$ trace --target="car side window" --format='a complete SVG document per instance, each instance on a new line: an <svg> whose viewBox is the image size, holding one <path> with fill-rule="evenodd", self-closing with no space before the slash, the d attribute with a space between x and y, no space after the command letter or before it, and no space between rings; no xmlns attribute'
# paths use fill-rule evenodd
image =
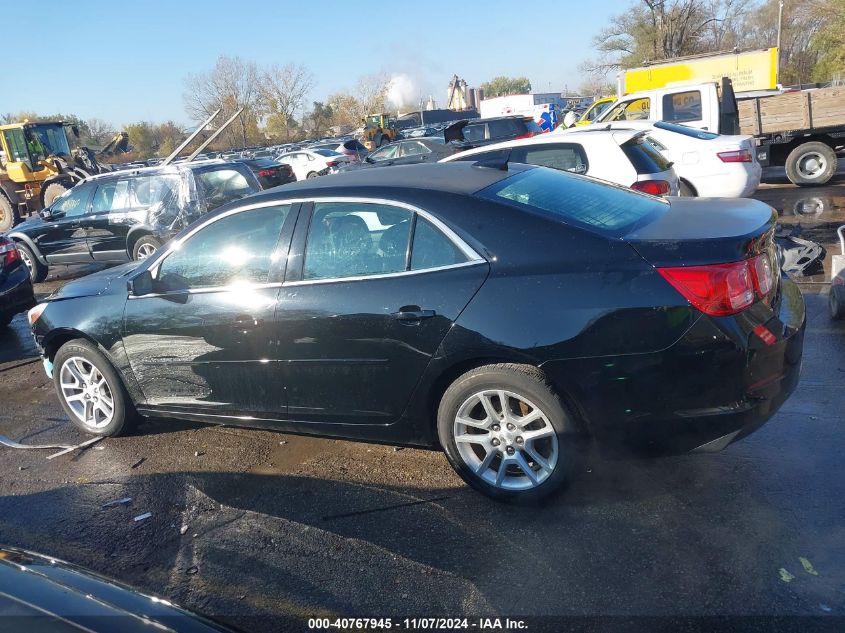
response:
<svg viewBox="0 0 845 633"><path fill-rule="evenodd" d="M91 210L93 214L124 210L129 208L129 198L130 180L126 179L112 181L98 185L93 197Z"/></svg>
<svg viewBox="0 0 845 633"><path fill-rule="evenodd" d="M510 161L542 166L564 171L571 171L577 173L587 173L587 163L586 156L582 147L576 144L543 144L527 146L516 147L511 150Z"/></svg>
<svg viewBox="0 0 845 633"><path fill-rule="evenodd" d="M208 211L212 210L228 202L239 199L254 192L252 187L244 175L235 169L227 168L222 168L205 171L195 173L197 188L201 192L207 203Z"/></svg>
<svg viewBox="0 0 845 633"><path fill-rule="evenodd" d="M405 143L404 142L402 150L402 156L414 156L426 154L431 153L431 150L423 144L417 141Z"/></svg>
<svg viewBox="0 0 845 633"><path fill-rule="evenodd" d="M303 275L303 280L314 280L401 272L406 270L407 256L411 222L413 215L411 211L390 205L371 203L332 202L314 204L305 251Z"/></svg>
<svg viewBox="0 0 845 633"><path fill-rule="evenodd" d="M486 124L468 124L462 131L464 140L472 142L480 141L485 139L485 134Z"/></svg>
<svg viewBox="0 0 845 633"><path fill-rule="evenodd" d="M701 92L697 90L664 95L662 103L664 115L663 119L667 121L679 122L700 120L702 117L702 105Z"/></svg>
<svg viewBox="0 0 845 633"><path fill-rule="evenodd" d="M166 257L159 266L157 278L165 289L189 289L227 286L240 283L262 284L268 282L270 270L277 254L277 245L283 224L291 209L291 204L245 210L222 218L207 225L188 238L181 246Z"/></svg>
<svg viewBox="0 0 845 633"><path fill-rule="evenodd" d="M418 270L459 264L468 261L467 256L448 238L429 221L417 214L411 256L411 270Z"/></svg>
<svg viewBox="0 0 845 633"><path fill-rule="evenodd" d="M53 214L59 214L63 217L76 217L84 215L87 211L87 202L91 191L92 185L75 186L67 195L54 202L51 208Z"/></svg>
<svg viewBox="0 0 845 633"><path fill-rule="evenodd" d="M515 131L514 127L514 122L508 119L490 121L488 124L489 138L496 138L513 135Z"/></svg>

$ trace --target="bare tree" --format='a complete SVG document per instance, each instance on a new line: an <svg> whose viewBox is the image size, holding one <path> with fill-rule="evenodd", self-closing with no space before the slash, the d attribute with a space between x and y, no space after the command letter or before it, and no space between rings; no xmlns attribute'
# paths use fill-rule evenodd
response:
<svg viewBox="0 0 845 633"><path fill-rule="evenodd" d="M115 136L116 132L114 126L107 122L97 118L91 118L86 120L87 128L88 132L83 142L97 147L101 147L105 145Z"/></svg>
<svg viewBox="0 0 845 633"><path fill-rule="evenodd" d="M259 87L259 72L256 64L233 57L220 56L211 72L190 75L185 79L186 90L184 97L186 111L196 120L203 120L219 108L223 110L223 121L240 108L244 108L237 120L223 135L231 145L248 145L250 137L255 137L261 112L261 97Z"/></svg>
<svg viewBox="0 0 845 633"><path fill-rule="evenodd" d="M275 121L280 121L287 142L291 140L292 126L287 123L294 121L303 109L306 97L313 87L314 83L314 78L311 72L304 66L292 63L283 65L274 64L260 74L260 91L265 113L274 117Z"/></svg>

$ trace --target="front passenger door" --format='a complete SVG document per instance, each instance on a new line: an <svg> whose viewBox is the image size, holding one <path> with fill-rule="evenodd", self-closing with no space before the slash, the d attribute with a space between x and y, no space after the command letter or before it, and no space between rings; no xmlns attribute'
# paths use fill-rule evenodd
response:
<svg viewBox="0 0 845 633"><path fill-rule="evenodd" d="M35 239L38 249L46 258L49 263L79 263L91 261L87 240L87 231L82 221L88 210L89 201L95 185L88 183L75 186L65 195L54 202L50 207L51 219L46 221L41 233Z"/></svg>

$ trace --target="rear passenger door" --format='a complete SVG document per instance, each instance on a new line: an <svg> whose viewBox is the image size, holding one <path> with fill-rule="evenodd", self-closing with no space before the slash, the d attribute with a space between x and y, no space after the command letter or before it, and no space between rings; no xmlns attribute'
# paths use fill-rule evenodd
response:
<svg viewBox="0 0 845 633"><path fill-rule="evenodd" d="M487 276L488 264L431 214L402 204L375 201L332 199L305 205L298 222L276 314L277 329L276 354L290 372L286 379L289 418L303 423L388 424L399 419L427 365L456 318Z"/></svg>
<svg viewBox="0 0 845 633"><path fill-rule="evenodd" d="M126 244L128 231L131 225L126 213L129 206L130 178L99 180L91 204L90 212L84 220L90 250L94 261L127 261L129 257Z"/></svg>

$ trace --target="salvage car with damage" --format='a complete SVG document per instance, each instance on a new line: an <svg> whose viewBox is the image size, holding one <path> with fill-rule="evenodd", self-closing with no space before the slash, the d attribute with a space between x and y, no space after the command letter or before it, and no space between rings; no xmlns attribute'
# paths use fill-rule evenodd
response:
<svg viewBox="0 0 845 633"><path fill-rule="evenodd" d="M393 167L387 182L377 170L363 170L290 185L238 201L202 218L152 257L70 282L27 316L66 415L85 432L110 436L126 431L136 416L188 419L355 440L442 449L460 476L474 488L498 499L533 499L547 495L567 480L584 437L609 450L631 447L665 453L718 450L754 431L775 413L796 386L801 362L805 316L801 292L780 271L773 241L776 214L768 205L750 200L662 199L574 174L538 167L482 164L433 164Z"/></svg>

